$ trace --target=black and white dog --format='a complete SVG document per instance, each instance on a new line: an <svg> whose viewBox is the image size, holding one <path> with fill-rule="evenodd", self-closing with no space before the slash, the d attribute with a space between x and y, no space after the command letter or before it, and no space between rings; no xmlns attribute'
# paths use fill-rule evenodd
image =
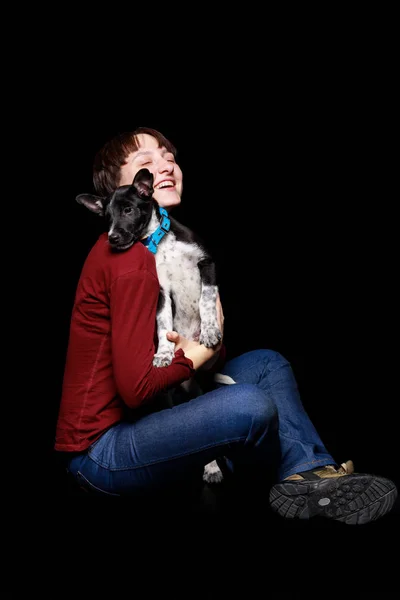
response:
<svg viewBox="0 0 400 600"><path fill-rule="evenodd" d="M90 194L81 194L76 197L77 201L93 212L106 217L108 221L108 239L111 247L117 251L124 251L140 240L154 253L160 288L157 316L158 347L153 360L154 366L161 367L170 365L174 355L174 343L169 341L166 336L167 331L176 331L188 339L195 340L209 348L217 346L222 338L217 317L216 302L218 291L215 263L204 245L195 233L168 215L167 211L159 206L153 197L153 176L148 169L142 168L135 176L132 184L119 187L114 193L106 197L101 197ZM219 482L223 476L215 460L205 466L203 478L209 483ZM192 382L185 382L188 391Z"/></svg>

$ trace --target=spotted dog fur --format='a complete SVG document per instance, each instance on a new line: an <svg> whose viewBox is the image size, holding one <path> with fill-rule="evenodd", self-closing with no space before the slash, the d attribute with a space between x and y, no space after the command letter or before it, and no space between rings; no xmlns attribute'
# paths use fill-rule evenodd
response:
<svg viewBox="0 0 400 600"><path fill-rule="evenodd" d="M153 361L154 365L159 367L169 365L174 355L174 344L167 339L166 335L167 331L177 331L189 339L198 340L207 347L216 346L221 340L221 333L218 326L216 308L216 301L218 290L215 280L215 271L213 263L202 246L184 238L175 221L173 226L171 218L171 230L162 241L155 256L157 270L160 287L160 295L157 314L158 348ZM156 209L150 221L149 233L155 231L159 224Z"/></svg>
<svg viewBox="0 0 400 600"><path fill-rule="evenodd" d="M164 367L170 364L174 356L174 343L169 341L166 336L167 331L176 331L188 339L196 340L210 348L218 345L222 338L217 319L216 302L218 292L215 265L211 256L196 234L170 216L170 229L160 242L155 257L157 271L160 287L160 293L157 310L157 323L158 345L153 361L155 367ZM114 193L105 198L87 194L78 195L76 200L95 213L106 216L108 220L108 239L112 248L117 251L125 250L154 232L160 224L160 216L157 203L153 198L153 175L146 169L141 169L135 176L132 184L119 187ZM205 466L203 478L207 483L215 483L222 480L222 474L215 460ZM193 380L184 383L183 387L193 394L197 382Z"/></svg>

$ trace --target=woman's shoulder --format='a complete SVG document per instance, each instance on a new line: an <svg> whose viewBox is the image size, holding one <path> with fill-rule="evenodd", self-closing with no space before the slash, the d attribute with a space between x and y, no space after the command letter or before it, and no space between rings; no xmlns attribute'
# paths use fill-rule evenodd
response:
<svg viewBox="0 0 400 600"><path fill-rule="evenodd" d="M111 248L108 242L107 235L105 232L98 239L88 257L93 264L94 267L99 268L110 274L112 279L131 272L141 270L147 270L154 274L156 273L156 269L154 256L141 242L137 242L127 250L117 251Z"/></svg>

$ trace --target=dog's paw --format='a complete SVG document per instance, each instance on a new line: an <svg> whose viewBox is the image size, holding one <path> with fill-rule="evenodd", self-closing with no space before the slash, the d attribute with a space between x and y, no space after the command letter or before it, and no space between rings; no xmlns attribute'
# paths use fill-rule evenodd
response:
<svg viewBox="0 0 400 600"><path fill-rule="evenodd" d="M174 352L168 352L164 351L166 352L160 352L154 355L153 362L153 366L158 367L165 367L170 365L174 356Z"/></svg>
<svg viewBox="0 0 400 600"><path fill-rule="evenodd" d="M199 342L204 345L208 348L211 348L216 346L221 342L222 338L222 334L218 327L213 326L201 331Z"/></svg>
<svg viewBox="0 0 400 600"><path fill-rule="evenodd" d="M206 483L210 484L214 484L219 483L223 480L223 475L216 461L215 460L205 466L203 473L203 479Z"/></svg>

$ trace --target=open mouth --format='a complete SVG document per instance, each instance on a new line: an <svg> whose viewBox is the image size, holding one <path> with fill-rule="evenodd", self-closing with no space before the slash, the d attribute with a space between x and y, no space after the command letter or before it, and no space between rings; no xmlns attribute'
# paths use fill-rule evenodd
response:
<svg viewBox="0 0 400 600"><path fill-rule="evenodd" d="M170 190L170 191L175 189L175 184L173 181L169 180L164 180L155 186L155 190Z"/></svg>

